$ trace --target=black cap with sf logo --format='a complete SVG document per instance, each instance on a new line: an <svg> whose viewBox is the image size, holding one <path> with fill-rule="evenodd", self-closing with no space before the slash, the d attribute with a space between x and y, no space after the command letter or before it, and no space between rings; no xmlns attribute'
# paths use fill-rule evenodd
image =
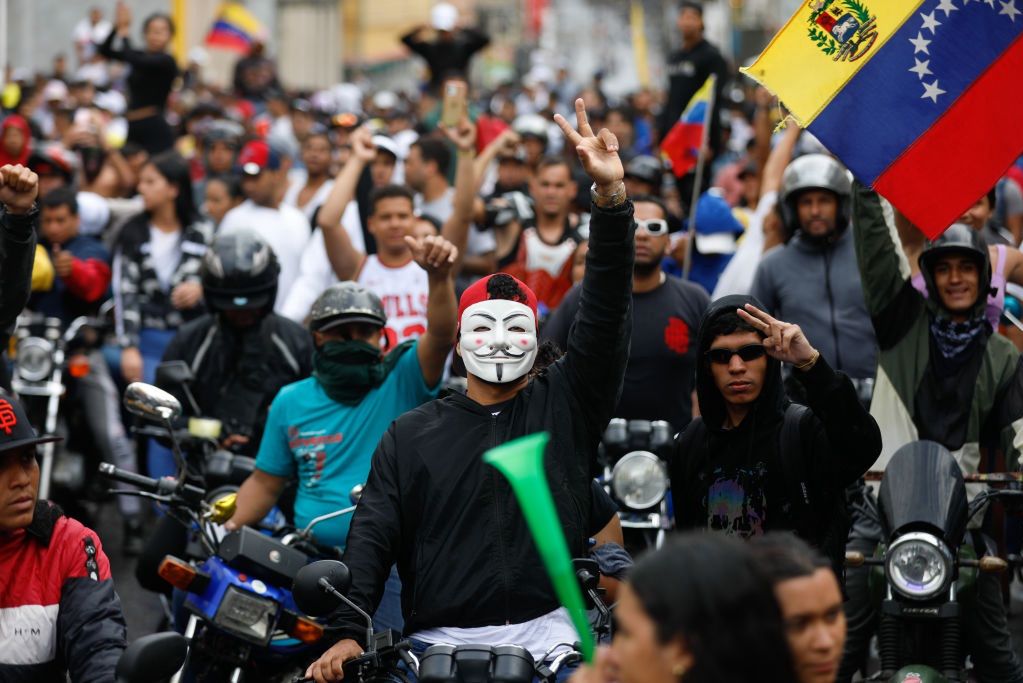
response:
<svg viewBox="0 0 1023 683"><path fill-rule="evenodd" d="M38 436L28 419L23 406L18 400L12 397L0 395L0 452L31 445L61 441L63 437L55 436Z"/></svg>

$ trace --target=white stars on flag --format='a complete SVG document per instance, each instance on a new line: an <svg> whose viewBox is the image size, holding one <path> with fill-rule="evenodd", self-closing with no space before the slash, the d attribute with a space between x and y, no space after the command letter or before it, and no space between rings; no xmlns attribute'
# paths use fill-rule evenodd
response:
<svg viewBox="0 0 1023 683"><path fill-rule="evenodd" d="M915 39L911 38L909 40L914 46L914 55L919 52L929 54L928 44L932 41L924 38L921 31Z"/></svg>
<svg viewBox="0 0 1023 683"><path fill-rule="evenodd" d="M960 9L954 5L952 0L940 0L937 9L939 11L945 11L946 18L950 15L952 11L957 11Z"/></svg>
<svg viewBox="0 0 1023 683"><path fill-rule="evenodd" d="M928 98L932 100L932 102L937 103L938 96L947 92L939 88L937 78L935 81L931 84L924 83L924 93L921 97L921 99Z"/></svg>
<svg viewBox="0 0 1023 683"><path fill-rule="evenodd" d="M1002 8L999 14L1004 14L1008 16L1013 23L1017 15L1021 14L1021 11L1015 7L1015 0L1000 1Z"/></svg>
<svg viewBox="0 0 1023 683"><path fill-rule="evenodd" d="M921 80L927 75L933 75L929 67L930 60L924 60L922 61L914 57L914 61L916 62L915 66L909 69L910 72L916 73Z"/></svg>
<svg viewBox="0 0 1023 683"><path fill-rule="evenodd" d="M921 13L920 15L923 20L922 30L930 30L933 35L937 27L941 25L935 16L935 12L932 12L928 14Z"/></svg>

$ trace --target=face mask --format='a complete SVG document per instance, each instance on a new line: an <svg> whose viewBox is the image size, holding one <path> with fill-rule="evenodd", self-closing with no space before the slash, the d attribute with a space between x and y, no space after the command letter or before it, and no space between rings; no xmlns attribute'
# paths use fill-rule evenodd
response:
<svg viewBox="0 0 1023 683"><path fill-rule="evenodd" d="M534 314L528 306L511 300L492 299L473 304L464 310L460 323L460 335L459 343L462 357L468 372L486 381L494 383L507 383L515 381L527 374L532 367L537 354L537 332Z"/></svg>

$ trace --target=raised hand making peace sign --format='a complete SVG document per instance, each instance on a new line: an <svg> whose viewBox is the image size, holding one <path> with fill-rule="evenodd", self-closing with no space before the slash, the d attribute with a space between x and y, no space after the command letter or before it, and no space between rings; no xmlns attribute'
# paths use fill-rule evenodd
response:
<svg viewBox="0 0 1023 683"><path fill-rule="evenodd" d="M583 100L579 98L575 103L578 131L574 129L561 115L555 115L554 119L570 143L574 145L579 158L586 172L593 180L596 185L596 191L599 195L610 196L617 192L624 177L624 168L618 154L619 144L614 134L604 127L595 135L588 121Z"/></svg>
<svg viewBox="0 0 1023 683"><path fill-rule="evenodd" d="M765 335L763 344L769 356L782 362L791 364L802 370L810 369L819 357L819 352L813 348L799 326L777 320L765 312L750 304L746 304L744 309L737 309L738 316Z"/></svg>

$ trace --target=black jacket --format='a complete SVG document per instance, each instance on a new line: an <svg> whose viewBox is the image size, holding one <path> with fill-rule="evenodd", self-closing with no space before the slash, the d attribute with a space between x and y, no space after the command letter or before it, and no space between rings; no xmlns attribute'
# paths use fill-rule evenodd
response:
<svg viewBox="0 0 1023 683"><path fill-rule="evenodd" d="M184 360L189 364L196 379L190 387L203 416L219 419L224 423L223 437L234 433L253 437L244 451L256 453L270 403L282 387L307 377L311 374L313 345L309 332L295 322L271 312L258 326L241 333L227 325L218 324L215 315L207 314L181 327L165 351L163 361ZM161 387L177 396L188 414L193 411L182 389L177 386Z"/></svg>
<svg viewBox="0 0 1023 683"><path fill-rule="evenodd" d="M727 296L711 304L700 327L697 392L703 418L696 418L676 440L670 472L677 529L704 528L747 537L774 530L792 530L833 557L844 548L845 535L838 526L846 525L843 490L866 472L880 454L881 440L878 426L861 404L849 378L832 370L821 356L810 371L793 373L806 390L810 412L800 420L797 442L783 462L779 447L786 410L790 404L782 389L780 362L769 357L764 385L753 409L736 429L722 429L726 414L724 401L714 382L706 354L713 340L711 325L718 316L749 303L762 307L756 299L746 296Z"/></svg>
<svg viewBox="0 0 1023 683"><path fill-rule="evenodd" d="M31 292L31 281L39 221L39 212L35 208L27 215L13 215L0 211L0 273L2 280L0 287L0 332L4 349L8 337L13 332L16 320L28 302Z"/></svg>
<svg viewBox="0 0 1023 683"><path fill-rule="evenodd" d="M728 74L727 65L719 50L706 40L702 40L690 50L681 49L673 52L669 55L666 68L669 78L669 94L659 120L659 132L662 139L676 123L692 97L712 74L717 74L717 83L715 89L715 105L710 117L711 125L708 141L711 149L718 153L720 149L721 129L718 113L720 107L721 97Z"/></svg>
<svg viewBox="0 0 1023 683"><path fill-rule="evenodd" d="M402 582L402 607L407 634L433 627L472 627L524 622L555 610L559 603L509 484L496 469L482 463L485 450L521 436L546 430L552 437L545 457L545 469L570 550L576 558L585 555L589 526L591 467L602 433L617 404L628 356L631 325L632 207L630 203L613 211L594 210L580 310L565 356L534 378L516 397L501 405L484 406L461 394L428 403L399 417L388 429L374 453L368 481L351 525L344 559L352 572L351 600L371 614L378 605L390 567L396 562ZM352 611L344 607L338 614L343 637L364 640L364 622Z"/></svg>
<svg viewBox="0 0 1023 683"><path fill-rule="evenodd" d="M444 81L450 78L466 78L469 62L474 55L490 43L489 36L477 29L467 27L456 30L450 42L438 40L424 41L416 38L418 30L413 31L401 37L402 42L413 52L419 55L426 61L430 71L429 90L438 93Z"/></svg>

